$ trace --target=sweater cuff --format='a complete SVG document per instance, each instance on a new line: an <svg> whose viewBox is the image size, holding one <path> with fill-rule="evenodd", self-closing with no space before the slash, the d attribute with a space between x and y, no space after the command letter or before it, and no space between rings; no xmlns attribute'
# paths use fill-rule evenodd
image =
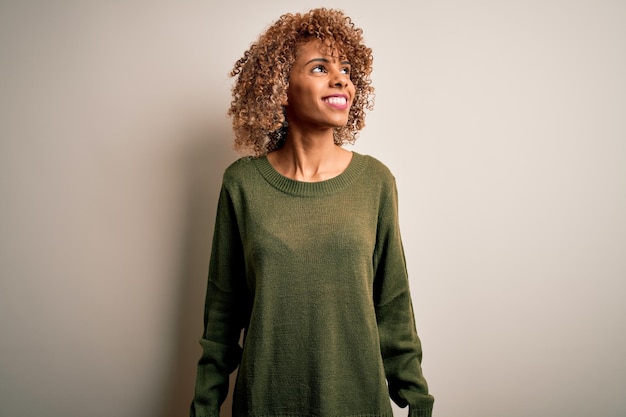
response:
<svg viewBox="0 0 626 417"><path fill-rule="evenodd" d="M432 408L421 409L417 409L409 408L409 412L408 417L432 417Z"/></svg>

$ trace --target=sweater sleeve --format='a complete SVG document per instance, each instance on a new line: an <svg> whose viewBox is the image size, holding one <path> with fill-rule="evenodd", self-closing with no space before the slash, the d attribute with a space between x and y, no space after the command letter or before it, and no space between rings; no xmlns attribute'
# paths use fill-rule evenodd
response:
<svg viewBox="0 0 626 417"><path fill-rule="evenodd" d="M400 407L409 406L409 417L431 417L434 398L429 394L426 380L423 376L421 366L422 354L421 343L416 331L404 252L399 229L397 188L393 179L391 185L382 191L378 222L377 243L374 260L375 274L375 287L374 298L383 362L391 398Z"/></svg>
<svg viewBox="0 0 626 417"><path fill-rule="evenodd" d="M245 324L246 311L245 278L242 246L233 203L226 188L222 185L218 205L212 247L204 312L204 330L200 343L203 351L198 363L194 397L190 412L190 417L218 417L220 407L227 395L229 386L229 375L238 367L241 357L241 348L239 344L240 333Z"/></svg>

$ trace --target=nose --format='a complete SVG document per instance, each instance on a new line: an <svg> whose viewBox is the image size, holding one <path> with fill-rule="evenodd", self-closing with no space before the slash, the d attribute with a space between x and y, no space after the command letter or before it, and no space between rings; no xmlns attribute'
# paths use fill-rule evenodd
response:
<svg viewBox="0 0 626 417"><path fill-rule="evenodd" d="M343 88L347 86L349 81L349 75L343 73L339 70L333 72L333 76L331 77L330 82L331 86L336 87Z"/></svg>

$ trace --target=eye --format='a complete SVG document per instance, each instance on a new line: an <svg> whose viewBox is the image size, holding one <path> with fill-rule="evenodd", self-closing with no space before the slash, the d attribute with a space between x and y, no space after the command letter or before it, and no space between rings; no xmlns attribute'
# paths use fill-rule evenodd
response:
<svg viewBox="0 0 626 417"><path fill-rule="evenodd" d="M316 73L324 73L326 72L326 68L322 65L315 65L311 70L311 72Z"/></svg>
<svg viewBox="0 0 626 417"><path fill-rule="evenodd" d="M341 70L342 74L346 74L347 75L351 74L351 68L349 67L343 67Z"/></svg>

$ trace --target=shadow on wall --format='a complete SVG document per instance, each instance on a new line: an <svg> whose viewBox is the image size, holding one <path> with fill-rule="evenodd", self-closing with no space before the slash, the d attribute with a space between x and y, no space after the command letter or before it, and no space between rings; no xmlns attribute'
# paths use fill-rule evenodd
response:
<svg viewBox="0 0 626 417"><path fill-rule="evenodd" d="M208 265L217 204L223 171L237 156L231 149L232 138L227 121L211 121L199 130L191 133L190 145L184 154L185 195L187 203L185 217L180 221L183 234L179 266L179 276L172 278L178 280L178 290L175 310L177 315L173 320L175 340L171 342L173 349L163 397L161 417L171 417L188 416L195 383L196 367L201 351L198 341L202 333L204 303ZM222 408L222 417L231 417L230 396Z"/></svg>

